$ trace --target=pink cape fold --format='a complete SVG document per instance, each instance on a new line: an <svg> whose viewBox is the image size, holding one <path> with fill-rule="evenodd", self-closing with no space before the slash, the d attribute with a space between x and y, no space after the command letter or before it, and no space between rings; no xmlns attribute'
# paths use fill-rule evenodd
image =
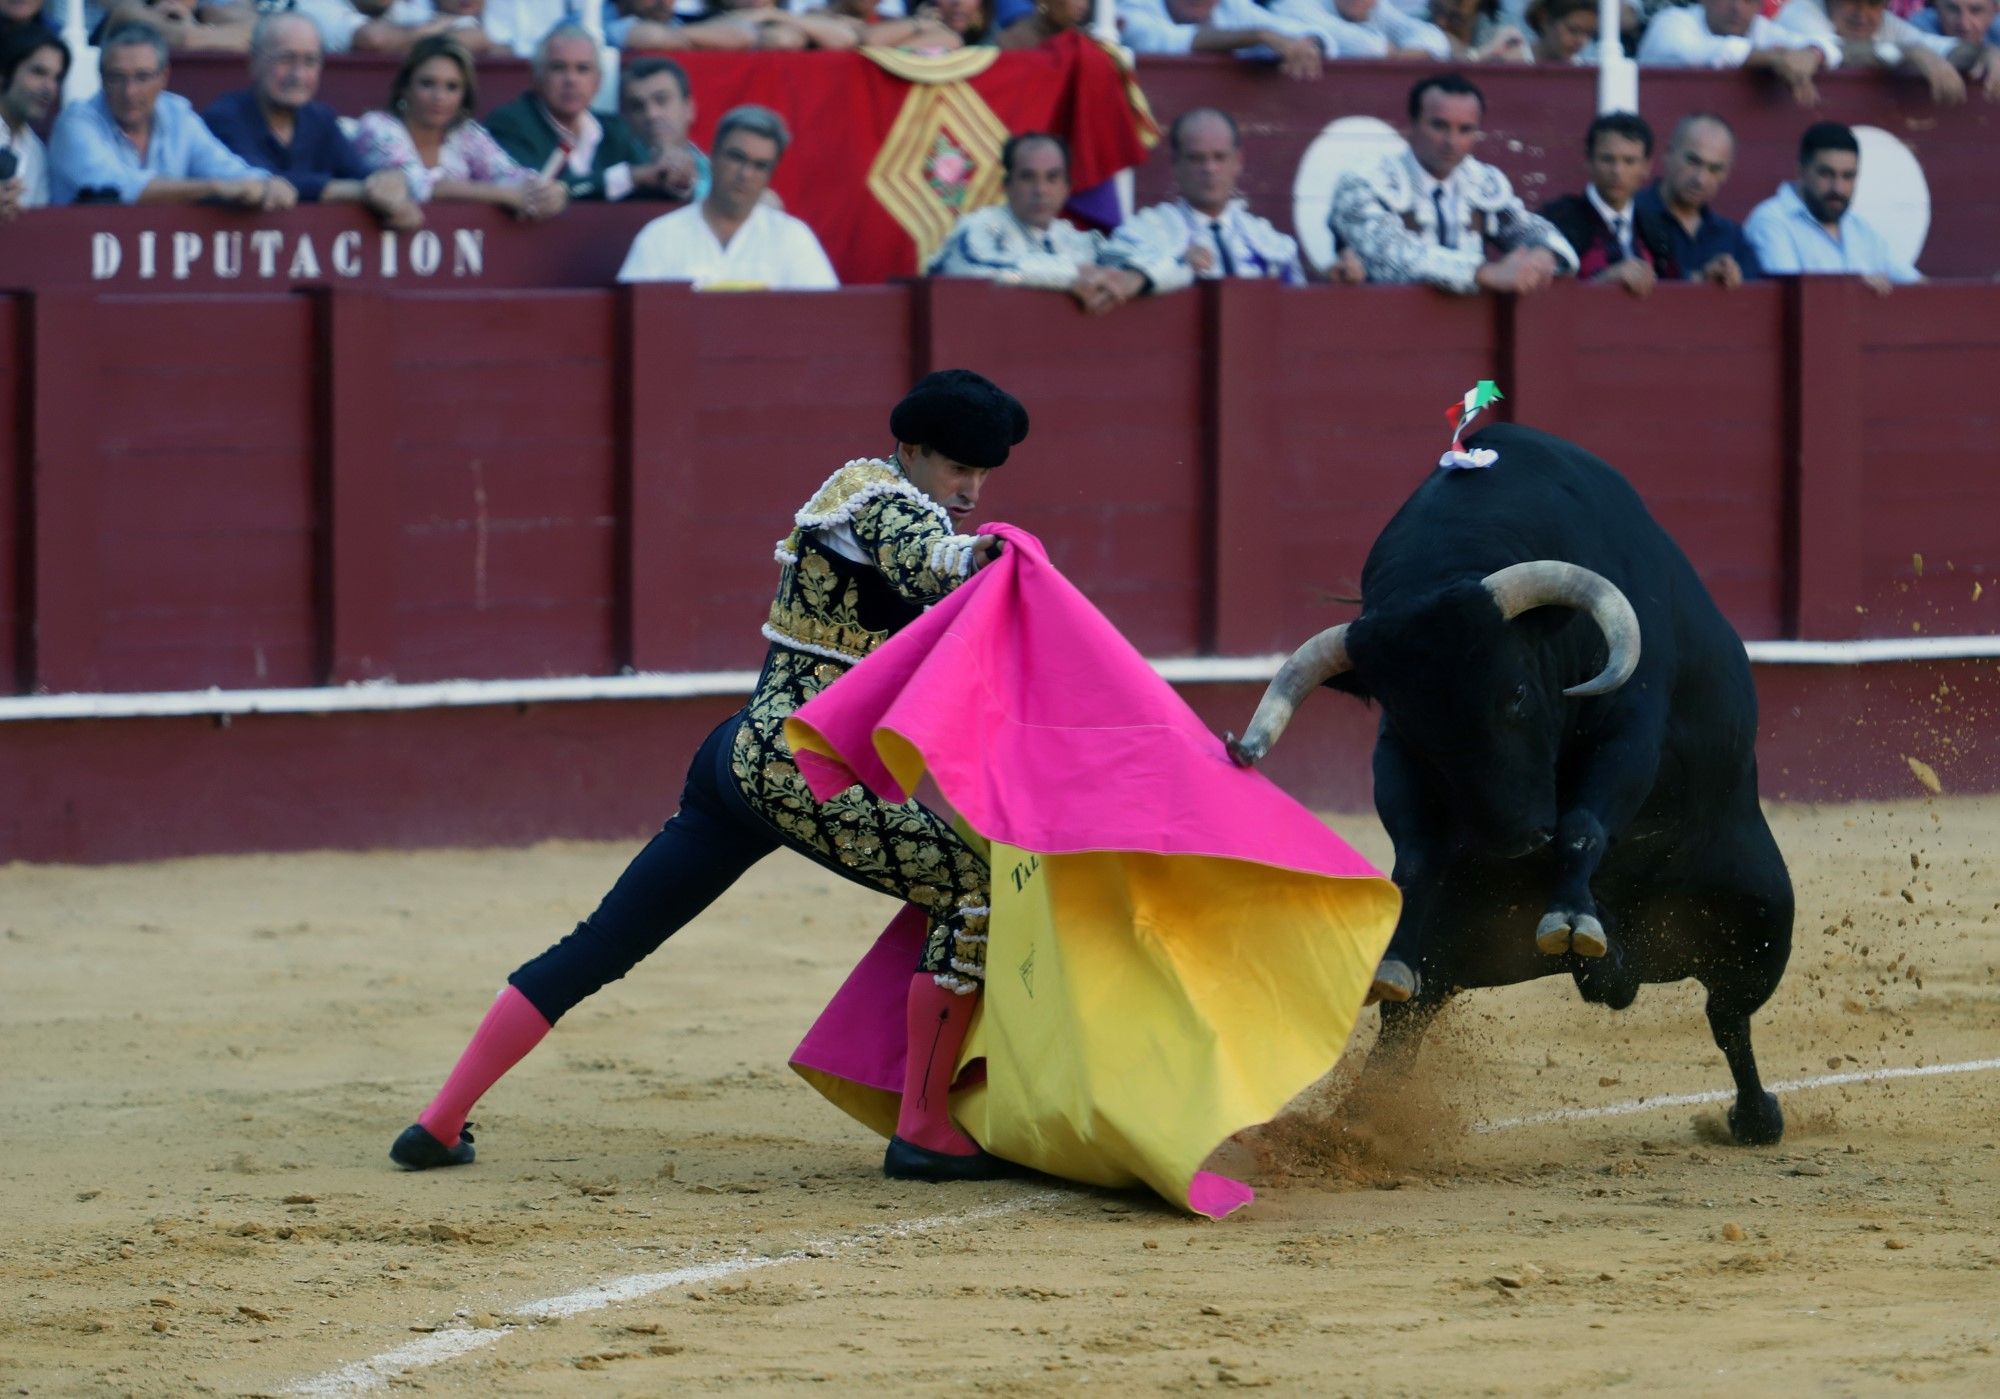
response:
<svg viewBox="0 0 2000 1399"><path fill-rule="evenodd" d="M856 783L897 802L909 795L883 759L878 732L897 734L919 753L942 794L971 828L986 838L1037 852L1129 851L1231 858L1337 878L1380 877L1377 870L1260 773L1235 767L1221 742L1089 601L1052 566L1035 536L1007 524L985 527L1008 542L999 558L914 621L793 716L822 736L842 761L801 752L798 765L815 795L823 800Z"/></svg>
<svg viewBox="0 0 2000 1399"><path fill-rule="evenodd" d="M794 747L798 765L815 796L823 800L859 782L878 795L901 802L910 794L889 763L897 758L913 782L911 749L966 825L983 837L1028 851L1058 854L1110 851L1227 858L1332 878L1381 879L1380 872L1260 773L1235 767L1221 742L1086 598L1051 565L1038 539L1014 527L987 526L1008 543L998 559L919 617L792 717L840 757ZM903 998L925 934L921 911L907 906L878 938L792 1056L795 1067L872 1090L865 1103L835 1099L886 1134L904 1067ZM1218 1219L1255 1198L1249 1186L1199 1170L1187 1186L1187 1208ZM975 1062L962 1072L961 1084L984 1068Z"/></svg>

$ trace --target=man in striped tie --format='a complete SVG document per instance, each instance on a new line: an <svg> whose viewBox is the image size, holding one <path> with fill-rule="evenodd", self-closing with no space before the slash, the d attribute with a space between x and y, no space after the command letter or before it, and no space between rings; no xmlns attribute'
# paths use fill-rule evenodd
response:
<svg viewBox="0 0 2000 1399"><path fill-rule="evenodd" d="M1112 245L1134 257L1161 261L1167 269L1156 281L1155 292L1183 289L1197 279L1239 278L1275 280L1290 286L1305 281L1296 241L1250 210L1239 190L1244 160L1236 121L1222 109L1204 107L1186 110L1173 122L1168 134L1179 198L1138 211L1119 227ZM1358 257L1349 253L1335 279L1359 282L1364 274Z"/></svg>
<svg viewBox="0 0 2000 1399"><path fill-rule="evenodd" d="M1421 79L1410 91L1407 145L1371 164L1343 174L1335 186L1330 221L1337 247L1356 251L1373 283L1427 283L1452 292L1533 292L1576 270L1576 254L1550 222L1527 210L1501 171L1472 157L1483 135L1484 94L1459 73L1443 73ZM1499 255L1489 259L1489 243Z"/></svg>

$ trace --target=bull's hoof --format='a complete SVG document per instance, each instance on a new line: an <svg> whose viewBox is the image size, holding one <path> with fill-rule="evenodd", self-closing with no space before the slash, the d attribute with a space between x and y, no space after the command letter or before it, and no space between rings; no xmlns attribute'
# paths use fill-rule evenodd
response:
<svg viewBox="0 0 2000 1399"><path fill-rule="evenodd" d="M1535 940L1538 950L1552 956L1565 954L1570 951L1572 938L1570 919L1564 914L1552 911L1544 915L1537 929Z"/></svg>
<svg viewBox="0 0 2000 1399"><path fill-rule="evenodd" d="M1371 1005L1385 1001L1406 1002L1414 998L1420 988L1420 977L1405 963L1396 959L1384 959L1378 966L1364 1004Z"/></svg>
<svg viewBox="0 0 2000 1399"><path fill-rule="evenodd" d="M1591 914L1570 914L1556 911L1546 913L1538 926L1535 938L1537 949L1550 956L1573 952L1581 956L1595 958L1603 957L1609 952L1609 940L1601 921Z"/></svg>
<svg viewBox="0 0 2000 1399"><path fill-rule="evenodd" d="M1778 1100L1766 1091L1756 1103L1742 1098L1726 1113L1731 1136L1737 1144L1748 1146L1763 1146L1775 1144L1782 1139L1784 1126L1783 1116Z"/></svg>

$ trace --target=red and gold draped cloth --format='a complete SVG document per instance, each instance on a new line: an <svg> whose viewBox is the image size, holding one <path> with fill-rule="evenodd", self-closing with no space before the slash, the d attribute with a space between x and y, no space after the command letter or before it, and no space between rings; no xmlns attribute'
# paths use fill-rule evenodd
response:
<svg viewBox="0 0 2000 1399"><path fill-rule="evenodd" d="M1001 198L1000 148L1010 133L1041 130L1064 136L1072 150L1072 185L1084 190L1142 162L1160 135L1137 83L1110 50L1079 34L1069 32L1033 50L1006 52L977 47L931 57L884 49L847 53L689 53L673 55L690 73L697 112L693 138L707 151L722 114L743 102L768 106L785 116L794 140L772 183L786 209L812 226L845 285L918 274L961 215Z"/></svg>

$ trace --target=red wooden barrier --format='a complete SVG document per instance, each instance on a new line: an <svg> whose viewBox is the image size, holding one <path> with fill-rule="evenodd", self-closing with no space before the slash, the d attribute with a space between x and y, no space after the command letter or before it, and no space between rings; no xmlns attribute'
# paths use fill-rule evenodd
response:
<svg viewBox="0 0 2000 1399"><path fill-rule="evenodd" d="M1519 305L1412 290L1213 286L1091 320L1060 295L945 282L834 293L738 297L653 287L614 292L97 298L66 292L0 301L0 352L32 366L0 421L0 506L15 506L0 613L10 624L13 688L115 690L310 685L324 680L486 678L754 667L784 513L849 456L887 450L886 409L919 368L968 363L1010 384L1032 408L1034 434L992 488L991 510L1046 537L1067 570L1150 655L1268 653L1341 616L1332 599L1355 590L1367 544L1446 440L1442 409L1473 378L1501 377L1512 413L1595 446L1630 475L1747 636L1833 637L1990 630L2000 588L1990 385L2000 378L2000 287L1909 288L1884 301L1847 281L1743 289L1664 287L1643 304L1607 288L1563 287Z"/></svg>
<svg viewBox="0 0 2000 1399"><path fill-rule="evenodd" d="M610 296L595 292L527 292L501 297L416 294L396 298L388 326L389 397L374 408L395 426L388 447L397 469L386 505L399 526L394 549L364 586L387 590L395 607L395 675L403 680L608 672L614 666L614 543L616 514L615 315Z"/></svg>
<svg viewBox="0 0 2000 1399"><path fill-rule="evenodd" d="M1224 654L1259 654L1288 649L1310 633L1352 614L1334 599L1356 595L1368 546L1449 440L1443 410L1478 379L1496 376L1499 356L1493 302L1385 288L1299 290L1247 283L1216 294L1217 436L1219 462L1216 650Z"/></svg>
<svg viewBox="0 0 2000 1399"><path fill-rule="evenodd" d="M30 387L27 366L33 361L29 341L31 307L20 298L0 295L0 695L26 688L26 631L23 613L24 589L30 579L31 553L25 546L30 537L27 530L30 423Z"/></svg>
<svg viewBox="0 0 2000 1399"><path fill-rule="evenodd" d="M1060 542L1060 564L1145 653L1184 656L1202 648L1208 577L1205 561L1212 502L1204 429L1206 414L1201 300L1191 295L1141 302L1102 319L1085 318L1068 295L1022 291L969 280L920 283L926 306L921 351L925 367L964 366L988 374L1017 394L1030 409L1031 433L1024 447L991 482L992 514Z"/></svg>
<svg viewBox="0 0 2000 1399"><path fill-rule="evenodd" d="M285 686L317 683L313 554L316 433L310 305L294 297L244 297L223 302L164 297L102 299L57 295L35 300L34 684L45 689L176 689L209 686Z"/></svg>
<svg viewBox="0 0 2000 1399"><path fill-rule="evenodd" d="M777 576L772 549L790 528L790 514L846 460L889 451L888 410L909 384L911 356L910 296L903 288L868 288L838 293L734 294L650 286L629 289L627 484L632 513L627 546L630 601L629 663L642 671L757 667L767 645L760 636Z"/></svg>
<svg viewBox="0 0 2000 1399"><path fill-rule="evenodd" d="M1787 518L1784 287L1768 282L1728 292L1712 287L1675 287L1642 303L1610 288L1564 285L1515 304L1506 386L1515 420L1550 427L1617 464L1690 557L1726 615L1745 636L1773 637L1785 634Z"/></svg>

